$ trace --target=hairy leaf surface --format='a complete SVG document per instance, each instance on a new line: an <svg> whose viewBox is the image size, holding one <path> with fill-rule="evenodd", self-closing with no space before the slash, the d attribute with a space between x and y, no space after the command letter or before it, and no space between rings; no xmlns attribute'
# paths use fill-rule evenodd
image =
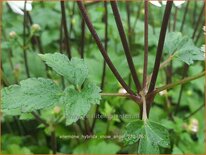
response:
<svg viewBox="0 0 206 155"><path fill-rule="evenodd" d="M88 76L88 69L86 64L84 60L76 58L72 58L70 61L65 54L55 53L53 54L43 54L45 55L40 54L40 58L41 57L43 61L45 61L48 66L49 66L55 71L59 74L63 76L72 84L76 86L81 86L85 80Z"/></svg>
<svg viewBox="0 0 206 155"><path fill-rule="evenodd" d="M84 117L88 112L90 109L92 104L99 104L100 98L101 100L100 92L100 88L98 87L94 84L88 81L87 80L84 84L83 88L82 90L78 90L74 88L76 87L69 87L65 89L64 94L61 100L65 106L66 120L67 125L71 124L79 119Z"/></svg>
<svg viewBox="0 0 206 155"><path fill-rule="evenodd" d="M193 64L195 60L204 60L204 52L202 52L200 48L196 47L193 42L189 37L181 35L183 34L179 32L171 32L166 35L166 37L164 51L170 53L168 54L173 55L180 60L188 64L189 65Z"/></svg>
<svg viewBox="0 0 206 155"><path fill-rule="evenodd" d="M15 109L20 108L22 112L30 112L47 107L57 103L60 97L61 90L60 89L52 80L41 78L29 78L31 79L27 79L20 82L20 85L13 85L2 89L2 108L5 109Z"/></svg>

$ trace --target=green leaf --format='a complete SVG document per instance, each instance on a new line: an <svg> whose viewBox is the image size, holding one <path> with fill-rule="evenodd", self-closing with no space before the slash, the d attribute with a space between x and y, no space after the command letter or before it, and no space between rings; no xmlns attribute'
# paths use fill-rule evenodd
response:
<svg viewBox="0 0 206 155"><path fill-rule="evenodd" d="M65 89L64 94L61 99L61 101L65 106L66 123L69 125L81 118L82 118L87 114L90 109L92 104L99 104L100 98L101 100L100 91L101 91L99 87L98 87L94 84L88 81L85 81L84 85L82 90L76 90L73 86Z"/></svg>
<svg viewBox="0 0 206 155"><path fill-rule="evenodd" d="M179 45L183 43L185 40L180 32L169 32L166 36L164 48L164 51L168 52L170 54L174 54L179 47Z"/></svg>
<svg viewBox="0 0 206 155"><path fill-rule="evenodd" d="M159 152L159 146L166 148L170 147L169 134L166 128L157 123L148 120L146 121L139 120L132 122L127 125L125 134L124 139L127 144L133 144L139 141L138 153L146 154L158 154Z"/></svg>
<svg viewBox="0 0 206 155"><path fill-rule="evenodd" d="M194 45L193 40L186 36L184 36L179 32L171 32L167 34L166 37L165 43L164 50L165 51L172 55L173 55L180 60L188 64L189 65L193 64L195 60L204 60L204 52L199 48Z"/></svg>
<svg viewBox="0 0 206 155"><path fill-rule="evenodd" d="M30 112L41 109L45 108L54 104L58 103L60 96L61 91L59 87L51 80L42 78L29 78L31 79L27 79L20 82L20 85L13 85L2 89L2 109L10 110L11 109L21 109L22 112Z"/></svg>
<svg viewBox="0 0 206 155"><path fill-rule="evenodd" d="M43 61L45 61L48 66L49 66L55 71L59 74L63 76L72 84L76 86L81 86L85 80L88 76L88 69L86 64L83 59L73 58L70 60L68 59L66 55L58 53L53 53L55 54L43 54L45 55L39 54Z"/></svg>
<svg viewBox="0 0 206 155"><path fill-rule="evenodd" d="M89 141L78 146L74 149L73 154L113 154L117 153L120 149L120 146L116 145L118 144L112 143L106 143L105 141L89 140Z"/></svg>

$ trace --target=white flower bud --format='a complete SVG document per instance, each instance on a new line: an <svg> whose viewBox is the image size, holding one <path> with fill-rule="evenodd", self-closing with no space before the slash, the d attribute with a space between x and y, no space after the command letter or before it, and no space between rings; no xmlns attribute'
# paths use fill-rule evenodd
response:
<svg viewBox="0 0 206 155"><path fill-rule="evenodd" d="M123 88L120 88L118 92L118 93L125 94L128 92Z"/></svg>
<svg viewBox="0 0 206 155"><path fill-rule="evenodd" d="M193 118L191 118L190 121L188 128L189 131L193 133L197 133L199 129L199 123L197 119Z"/></svg>
<svg viewBox="0 0 206 155"><path fill-rule="evenodd" d="M55 106L53 109L53 113L55 114L59 114L61 110L62 109L58 106Z"/></svg>
<svg viewBox="0 0 206 155"><path fill-rule="evenodd" d="M163 96L168 94L167 90L162 90L164 91L159 92L160 96Z"/></svg>
<svg viewBox="0 0 206 155"><path fill-rule="evenodd" d="M41 30L41 28L39 24L33 24L31 28L33 30L31 31L37 32Z"/></svg>
<svg viewBox="0 0 206 155"><path fill-rule="evenodd" d="M17 35L15 31L11 31L9 34L9 37L12 39L16 38Z"/></svg>

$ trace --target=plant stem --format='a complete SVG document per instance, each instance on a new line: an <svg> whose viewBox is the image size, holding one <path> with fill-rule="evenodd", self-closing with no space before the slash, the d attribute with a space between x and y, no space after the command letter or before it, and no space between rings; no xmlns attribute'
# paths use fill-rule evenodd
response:
<svg viewBox="0 0 206 155"><path fill-rule="evenodd" d="M118 9L117 2L118 1L110 1L114 16L116 23L119 33L121 40L124 50L127 60L131 73L133 80L135 84L136 88L138 92L141 90L141 86L138 78L137 75L133 61L130 51L127 39L125 33L122 22L120 14Z"/></svg>
<svg viewBox="0 0 206 155"><path fill-rule="evenodd" d="M40 36L34 36L34 38L36 42L39 52L39 53L44 54L45 53L42 46L42 42ZM33 23L32 18L29 12L27 12L28 19L30 23L31 26ZM50 77L48 70L49 72L49 68L45 63L46 73L47 77L49 77L50 79L51 75Z"/></svg>
<svg viewBox="0 0 206 155"><path fill-rule="evenodd" d="M197 44L201 35L203 35L203 33L202 29L200 29L198 34L194 42L196 43L194 44ZM204 24L205 23L201 24L204 25Z"/></svg>
<svg viewBox="0 0 206 155"><path fill-rule="evenodd" d="M163 53L163 49L166 33L167 28L170 15L172 7L173 1L168 1L166 7L162 23L159 39L156 55L154 67L152 76L149 88L149 93L153 91L155 87L156 82L158 74L161 61L162 53Z"/></svg>
<svg viewBox="0 0 206 155"><path fill-rule="evenodd" d="M141 97L139 97L126 93L101 93L99 94L103 97L106 96L110 97L108 96L112 97L113 96L124 97L129 98L133 100L139 105L141 105L142 101Z"/></svg>
<svg viewBox="0 0 206 155"><path fill-rule="evenodd" d="M84 52L85 38L85 23L83 19L82 18L81 25L81 30L82 28L81 37L81 49L80 53L82 60L84 57Z"/></svg>
<svg viewBox="0 0 206 155"><path fill-rule="evenodd" d="M117 79L127 92L133 95L135 95L135 94L125 82L119 73L116 69L109 57L106 51L101 42L99 37L96 32L91 21L88 16L87 12L82 2L83 1L77 1L80 12L81 12L84 19L87 25L87 26L91 33L100 51L108 65L111 70Z"/></svg>
<svg viewBox="0 0 206 155"><path fill-rule="evenodd" d="M188 77L176 82L163 86L158 88L151 93L154 94L152 93L156 94L164 90L167 90L175 87L179 85L182 85L191 81L195 80L204 76L205 76L205 72L201 72L203 73L200 73L191 77Z"/></svg>
<svg viewBox="0 0 206 155"><path fill-rule="evenodd" d="M142 109L142 120L145 122L147 119L147 105L145 95L145 91L141 91L140 94L142 98L143 102L143 105L141 111ZM145 2L146 2L146 1L145 0Z"/></svg>
<svg viewBox="0 0 206 155"><path fill-rule="evenodd" d="M195 114L201 110L205 105L206 104L202 104L201 106L189 115L182 119L187 120L188 119Z"/></svg>
<svg viewBox="0 0 206 155"><path fill-rule="evenodd" d="M192 34L192 39L194 39L199 26L201 22L201 20L203 16L204 11L205 3L204 4L199 15L198 20L194 29L193 36Z"/></svg>
<svg viewBox="0 0 206 155"><path fill-rule="evenodd" d="M131 22L130 17L131 19L130 10L130 1L126 1L126 8L127 18L128 32L128 39L130 50L132 48L131 45L131 39L132 41L131 34L132 34L131 31Z"/></svg>
<svg viewBox="0 0 206 155"><path fill-rule="evenodd" d="M181 100L184 87L184 85L181 85L180 92L179 91L178 101L175 108L174 114L177 114L178 110ZM186 77L187 75L187 73L189 69L189 65L185 64L183 68L183 70L182 79Z"/></svg>
<svg viewBox="0 0 206 155"><path fill-rule="evenodd" d="M63 47L62 49L63 36L63 32L62 31L63 23L61 18L60 30L60 34L59 45L59 52L62 53L63 53L63 49L62 51ZM65 88L65 80L63 76L61 76L62 89L64 90ZM47 66L47 65L46 64L46 66Z"/></svg>
<svg viewBox="0 0 206 155"><path fill-rule="evenodd" d="M144 5L145 14L144 21L144 60L143 75L143 88L145 92L147 88L146 89L147 83L147 74L148 58L148 2L149 4L148 0L145 0Z"/></svg>
<svg viewBox="0 0 206 155"><path fill-rule="evenodd" d="M53 131L51 133L51 145L53 154L56 154L57 150L56 139L55 129L53 129ZM45 127L49 127L49 124L37 114L35 112L31 112L31 113L35 118L38 122L42 123Z"/></svg>
<svg viewBox="0 0 206 155"><path fill-rule="evenodd" d="M185 23L186 17L188 10L190 1L188 0L187 3L184 13L183 18L181 25L180 32L184 31L183 30L184 25Z"/></svg>
<svg viewBox="0 0 206 155"><path fill-rule="evenodd" d="M28 63L27 56L26 45L27 47L26 42L26 23L27 19L26 6L27 0L25 0L24 7L24 13L23 28L23 53L25 66L26 74L29 79L30 76Z"/></svg>
<svg viewBox="0 0 206 155"><path fill-rule="evenodd" d="M101 96L117 96L122 97L120 96L125 97L130 97L130 94L126 93L127 94L123 93L100 93Z"/></svg>
<svg viewBox="0 0 206 155"><path fill-rule="evenodd" d="M71 36L72 31L73 32L75 36L75 32L73 26L73 22L72 22L75 11L75 2L73 2L72 8L69 9L72 10L72 13L70 13L70 21L71 19L70 26L69 33ZM69 37L71 37L70 35Z"/></svg>
<svg viewBox="0 0 206 155"><path fill-rule="evenodd" d="M107 3L105 0L104 5L105 12L104 15L105 29L105 33L104 46L105 50L107 53L108 39L108 14ZM104 90L104 86L106 73L106 62L104 59L103 66L102 78L101 83L101 90Z"/></svg>
<svg viewBox="0 0 206 155"><path fill-rule="evenodd" d="M85 117L84 122L84 124L87 136L88 135L92 135L92 132L90 126L89 121L87 117Z"/></svg>
<svg viewBox="0 0 206 155"><path fill-rule="evenodd" d="M105 32L104 47L107 52L108 35L108 14L107 3L105 0L104 5L104 12L105 10L104 15L105 28ZM103 66L102 76L101 85L100 87L103 92L104 88L106 73L106 62L104 59ZM93 132L96 122L96 117L94 117L92 124L91 131ZM99 106L98 104L96 107L95 114L95 116L98 114Z"/></svg>
<svg viewBox="0 0 206 155"><path fill-rule="evenodd" d="M34 112L31 112L31 113L38 122L41 123L46 127L50 126L49 125L47 122L40 117L39 116L39 115Z"/></svg>
<svg viewBox="0 0 206 155"><path fill-rule="evenodd" d="M177 19L178 9L176 6L175 8L174 20L173 27L173 31L177 30L176 29L176 23Z"/></svg>
<svg viewBox="0 0 206 155"><path fill-rule="evenodd" d="M141 13L141 9L143 2L143 1L138 2L141 3L139 5L137 14L133 25L132 32L134 32L134 30L136 26L136 25Z"/></svg>
<svg viewBox="0 0 206 155"><path fill-rule="evenodd" d="M64 1L60 1L61 7L62 20L63 24L64 31L65 37L65 42L67 54L69 59L71 59L71 51L69 46L70 44L68 33L67 24L66 18L65 7L65 2Z"/></svg>
<svg viewBox="0 0 206 155"><path fill-rule="evenodd" d="M195 25L196 19L197 5L197 1L194 1L195 5L194 3L193 14L193 22L192 20L193 23L191 24Z"/></svg>
<svg viewBox="0 0 206 155"><path fill-rule="evenodd" d="M51 133L51 141L52 149L52 153L55 154L57 153L57 148L56 135L55 131L54 129Z"/></svg>
<svg viewBox="0 0 206 155"><path fill-rule="evenodd" d="M195 36L195 35L199 25L200 25L201 19L204 12L205 2L204 4L198 18L198 20L193 33L192 38L193 40ZM178 111L178 109L180 104L183 91L184 87L184 85L181 85L180 91L179 94L178 101L176 105L175 112L176 115ZM182 77L183 78L186 76L189 69L189 67L186 63L184 66Z"/></svg>

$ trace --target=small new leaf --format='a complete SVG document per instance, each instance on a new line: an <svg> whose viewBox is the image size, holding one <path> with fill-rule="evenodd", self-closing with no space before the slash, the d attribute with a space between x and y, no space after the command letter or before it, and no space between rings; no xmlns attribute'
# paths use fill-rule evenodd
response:
<svg viewBox="0 0 206 155"><path fill-rule="evenodd" d="M200 48L196 47L193 42L189 37L181 35L183 34L179 32L171 32L167 34L166 37L164 49L164 51L168 52L170 55L174 55L176 57L180 60L188 64L189 65L193 64L195 60L204 60L204 52L201 51Z"/></svg>
<svg viewBox="0 0 206 155"><path fill-rule="evenodd" d="M23 112L30 112L48 107L56 103L58 103L60 96L61 90L52 80L41 78L29 78L31 79L27 79L20 82L20 85L14 85L7 87L3 88L1 92L2 94L2 109L4 110L20 109L22 113Z"/></svg>
<svg viewBox="0 0 206 155"><path fill-rule="evenodd" d="M84 60L76 58L72 58L70 61L65 54L55 53L53 54L43 54L45 55L39 54L39 55L42 59L42 60L46 62L46 64L59 74L63 76L72 84L76 86L81 86L84 82L88 75L88 69L86 64Z"/></svg>
<svg viewBox="0 0 206 155"><path fill-rule="evenodd" d="M65 89L64 94L61 99L61 101L64 105L65 106L66 124L69 125L81 118L85 117L87 113L88 113L90 109L92 104L99 104L100 98L101 100L100 91L101 91L99 87L92 83L87 80L85 82L82 90L78 90L74 88L76 87L69 87Z"/></svg>
<svg viewBox="0 0 206 155"><path fill-rule="evenodd" d="M133 144L139 141L138 153L145 154L159 154L159 146L166 148L170 147L169 134L167 129L159 124L148 120L147 121L137 120L139 121L135 121L128 124L126 128L126 132L124 138L126 144Z"/></svg>

